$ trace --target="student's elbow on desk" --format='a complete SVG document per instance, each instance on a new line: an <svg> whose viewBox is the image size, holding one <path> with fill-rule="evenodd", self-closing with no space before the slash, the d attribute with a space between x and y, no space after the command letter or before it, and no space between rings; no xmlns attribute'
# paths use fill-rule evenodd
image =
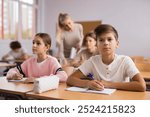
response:
<svg viewBox="0 0 150 117"><path fill-rule="evenodd" d="M144 83L139 83L137 87L136 91L142 92L146 91L146 84Z"/></svg>
<svg viewBox="0 0 150 117"><path fill-rule="evenodd" d="M59 76L60 82L66 82L66 81L68 77L67 73L63 71L61 71L61 73L57 74L58 78Z"/></svg>
<svg viewBox="0 0 150 117"><path fill-rule="evenodd" d="M70 85L70 81L71 77L69 76L66 81L66 84L69 85Z"/></svg>
<svg viewBox="0 0 150 117"><path fill-rule="evenodd" d="M144 92L145 90L146 92L146 84L144 78L140 75L142 74L137 74L131 79L134 81L138 82L138 91Z"/></svg>
<svg viewBox="0 0 150 117"><path fill-rule="evenodd" d="M73 86L74 83L72 82L74 82L73 77L74 76L70 75L67 80L66 83L68 85Z"/></svg>
<svg viewBox="0 0 150 117"><path fill-rule="evenodd" d="M143 92L146 91L146 84L144 83L140 85L139 91Z"/></svg>

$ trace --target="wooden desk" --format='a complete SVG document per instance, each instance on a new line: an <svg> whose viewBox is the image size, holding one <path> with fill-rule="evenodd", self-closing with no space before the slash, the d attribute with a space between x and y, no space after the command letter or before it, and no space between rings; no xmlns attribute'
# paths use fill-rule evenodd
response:
<svg viewBox="0 0 150 117"><path fill-rule="evenodd" d="M150 72L140 72L144 79L146 80L150 80Z"/></svg>
<svg viewBox="0 0 150 117"><path fill-rule="evenodd" d="M0 62L0 67L15 67L16 65L17 64L12 64L8 63Z"/></svg>
<svg viewBox="0 0 150 117"><path fill-rule="evenodd" d="M26 92L32 91L33 87L33 84L27 84L16 82L8 82L6 78L4 77L0 77L0 92L3 93L17 94L18 95L25 96Z"/></svg>
<svg viewBox="0 0 150 117"><path fill-rule="evenodd" d="M29 92L25 95L28 97L34 98L37 99L48 99L46 100L50 99L59 100L57 99L62 100L150 100L150 92L138 92L124 91L118 90L112 94L110 95L98 94L88 93L74 92L63 90L66 88L66 84L64 83L62 84L60 84L59 88L57 90L53 90L39 94L34 94L33 92Z"/></svg>
<svg viewBox="0 0 150 117"><path fill-rule="evenodd" d="M5 77L0 77L0 92L14 94L20 95L24 97L39 99L47 99L64 100L150 100L150 92L140 92L124 91L118 90L112 94L110 95L99 94L87 93L76 92L68 91L65 90L66 86L65 82L60 84L58 89L57 90L53 90L49 91L39 94L35 94L32 92L31 92L33 88L33 84L26 84L22 83L8 82Z"/></svg>

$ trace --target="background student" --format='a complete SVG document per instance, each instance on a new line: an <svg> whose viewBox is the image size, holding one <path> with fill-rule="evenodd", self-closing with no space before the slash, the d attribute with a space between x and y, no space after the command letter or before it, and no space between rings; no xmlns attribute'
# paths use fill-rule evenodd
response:
<svg viewBox="0 0 150 117"><path fill-rule="evenodd" d="M10 46L11 50L5 55L2 57L2 60L6 61L11 60L22 60L23 61L29 58L30 57L27 53L25 49L23 49L19 41L12 41L10 44Z"/></svg>
<svg viewBox="0 0 150 117"><path fill-rule="evenodd" d="M92 31L88 33L84 36L84 37L83 41L82 46L84 49L83 49L77 53L77 54L71 63L71 66L78 67L86 60L87 60L92 56L100 54L99 53L97 49L96 42L96 36L94 32Z"/></svg>
<svg viewBox="0 0 150 117"><path fill-rule="evenodd" d="M34 38L33 43L32 50L34 55L35 53L36 57L32 57L22 63L21 66L18 66L15 68L10 69L8 73L7 74L7 78L8 80L13 79L20 79L22 78L22 74L24 74L24 76L28 78L29 81L35 79L33 78L38 78L44 76L57 75L55 76L59 77L60 81L66 81L67 77L67 75L63 70L62 72L61 66L58 62L57 59L47 54L51 46L51 39L49 35L45 33L37 33Z"/></svg>
<svg viewBox="0 0 150 117"><path fill-rule="evenodd" d="M75 23L67 13L60 13L58 19L58 24L56 34L57 43L58 51L57 56L61 58L63 60L70 57L72 47L73 47L78 51L80 48L82 44L83 36L83 28L81 24Z"/></svg>
<svg viewBox="0 0 150 117"><path fill-rule="evenodd" d="M92 57L88 60L83 63L79 68L80 69L76 71L68 78L67 83L69 85L77 86L82 87L86 87L91 89L102 90L104 89L104 87L124 90L139 91L145 91L146 89L145 82L143 78L140 74L138 70L133 62L130 57L122 55L119 55L115 54L115 52L119 45L118 34L115 28L110 25L104 24L98 26L95 30L97 42L97 46L100 53L100 55L97 55ZM85 78L89 73L94 75L93 76L94 80L83 80L80 78ZM131 78L129 82L125 82L127 78Z"/></svg>
<svg viewBox="0 0 150 117"><path fill-rule="evenodd" d="M65 61L65 64L63 64L63 70L67 72L66 73L68 74L69 77L76 69L76 68L80 66L84 61L88 59L92 56L99 54L99 53L96 46L96 36L94 32L90 32L86 34L83 40L82 47L82 48L73 59L69 61Z"/></svg>

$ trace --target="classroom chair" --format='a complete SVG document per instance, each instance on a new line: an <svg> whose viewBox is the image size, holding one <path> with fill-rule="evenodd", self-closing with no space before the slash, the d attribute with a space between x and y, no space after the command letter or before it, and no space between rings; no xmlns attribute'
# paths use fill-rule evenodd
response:
<svg viewBox="0 0 150 117"><path fill-rule="evenodd" d="M140 72L150 72L150 63L138 63L136 62L135 64L137 68L138 68Z"/></svg>
<svg viewBox="0 0 150 117"><path fill-rule="evenodd" d="M150 63L150 58L146 58L148 59L145 59L145 63Z"/></svg>
<svg viewBox="0 0 150 117"><path fill-rule="evenodd" d="M131 56L131 58L136 64L136 62L141 63L145 62L144 61L144 56Z"/></svg>
<svg viewBox="0 0 150 117"><path fill-rule="evenodd" d="M140 72L150 72L150 63L135 63L136 66ZM145 90L150 91L150 80L145 80L147 89Z"/></svg>

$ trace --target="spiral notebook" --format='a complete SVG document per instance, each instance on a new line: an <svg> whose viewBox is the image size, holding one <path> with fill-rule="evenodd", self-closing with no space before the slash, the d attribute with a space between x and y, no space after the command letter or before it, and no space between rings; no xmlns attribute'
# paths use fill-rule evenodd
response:
<svg viewBox="0 0 150 117"><path fill-rule="evenodd" d="M116 90L117 89L104 88L104 90L100 91L96 90L92 90L87 88L73 87L68 87L70 88L66 88L65 90L70 91L80 92L89 93L94 93L105 94L109 95L115 92Z"/></svg>

